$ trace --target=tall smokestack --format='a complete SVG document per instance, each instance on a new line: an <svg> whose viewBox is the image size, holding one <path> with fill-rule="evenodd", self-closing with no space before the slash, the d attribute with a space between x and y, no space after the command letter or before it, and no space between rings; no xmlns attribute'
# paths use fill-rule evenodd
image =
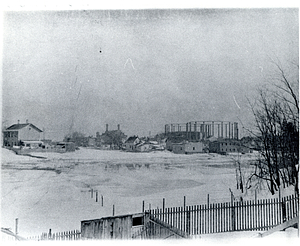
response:
<svg viewBox="0 0 300 246"><path fill-rule="evenodd" d="M20 124L20 120L18 120L18 124Z"/></svg>
<svg viewBox="0 0 300 246"><path fill-rule="evenodd" d="M120 124L118 124L117 127L118 131L120 131Z"/></svg>
<svg viewBox="0 0 300 246"><path fill-rule="evenodd" d="M108 130L108 124L106 124L106 133Z"/></svg>
<svg viewBox="0 0 300 246"><path fill-rule="evenodd" d="M235 139L238 140L239 139L238 134L238 124L236 121L234 124L234 129Z"/></svg>
<svg viewBox="0 0 300 246"><path fill-rule="evenodd" d="M28 124L28 119L26 119L26 124Z"/></svg>

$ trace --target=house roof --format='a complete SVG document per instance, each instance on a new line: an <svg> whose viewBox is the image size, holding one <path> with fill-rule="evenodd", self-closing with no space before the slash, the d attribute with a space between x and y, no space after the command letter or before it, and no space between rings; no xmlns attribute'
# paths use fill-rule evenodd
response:
<svg viewBox="0 0 300 246"><path fill-rule="evenodd" d="M37 127L30 123L26 123L24 124L14 124L7 128L6 131L15 130L19 130L29 125L30 126L36 130L40 132L44 132Z"/></svg>
<svg viewBox="0 0 300 246"><path fill-rule="evenodd" d="M126 140L126 143L132 143L137 139L139 138L136 136L132 136L130 137Z"/></svg>

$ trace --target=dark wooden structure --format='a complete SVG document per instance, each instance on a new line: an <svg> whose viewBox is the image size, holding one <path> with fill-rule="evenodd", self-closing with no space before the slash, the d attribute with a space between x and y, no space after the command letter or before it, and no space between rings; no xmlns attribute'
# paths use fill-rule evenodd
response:
<svg viewBox="0 0 300 246"><path fill-rule="evenodd" d="M106 217L105 218L90 220L81 221L81 239L85 240L100 239L155 239L178 238L186 238L187 234L174 227L173 227L162 221L158 219L151 216L149 212L133 214L126 215Z"/></svg>

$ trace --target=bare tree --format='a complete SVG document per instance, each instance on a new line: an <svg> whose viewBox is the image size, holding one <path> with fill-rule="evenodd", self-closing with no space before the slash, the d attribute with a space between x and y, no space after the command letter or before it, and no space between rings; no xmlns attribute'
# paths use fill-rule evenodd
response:
<svg viewBox="0 0 300 246"><path fill-rule="evenodd" d="M247 183L247 189L254 184L258 184L265 181L272 195L278 190L281 185L284 187L291 185L295 186L295 190L298 194L299 150L299 97L297 88L299 81L298 76L296 81L289 80L281 66L275 63L279 73L279 79L275 79L272 83L273 87L266 89L259 89L259 96L255 104L251 104L252 111L254 115L256 123L257 134L256 136L260 143L260 158L253 162L254 170L250 176ZM300 66L296 66L298 70Z"/></svg>

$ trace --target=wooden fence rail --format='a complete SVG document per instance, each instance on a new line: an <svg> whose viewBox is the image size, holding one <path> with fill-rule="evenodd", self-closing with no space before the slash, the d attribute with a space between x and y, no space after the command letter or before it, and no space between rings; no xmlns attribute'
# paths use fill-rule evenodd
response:
<svg viewBox="0 0 300 246"><path fill-rule="evenodd" d="M174 207L170 208L149 210L150 215L159 220L190 235L214 233L222 232L256 230L261 231L267 230L271 228L295 217L299 214L299 199L297 195L292 195L282 198L280 201L278 198L257 200L257 202L251 200L242 202L220 203L179 207Z"/></svg>

